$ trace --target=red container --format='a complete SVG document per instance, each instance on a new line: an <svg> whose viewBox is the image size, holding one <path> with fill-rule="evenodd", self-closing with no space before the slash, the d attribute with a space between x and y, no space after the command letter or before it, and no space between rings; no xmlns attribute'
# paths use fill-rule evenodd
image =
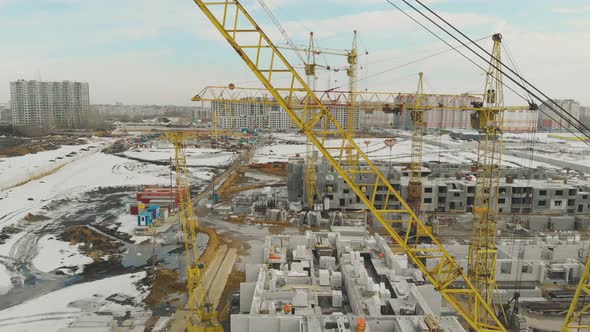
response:
<svg viewBox="0 0 590 332"><path fill-rule="evenodd" d="M138 206L136 205L131 205L130 208L130 214L133 215L138 215L139 211Z"/></svg>

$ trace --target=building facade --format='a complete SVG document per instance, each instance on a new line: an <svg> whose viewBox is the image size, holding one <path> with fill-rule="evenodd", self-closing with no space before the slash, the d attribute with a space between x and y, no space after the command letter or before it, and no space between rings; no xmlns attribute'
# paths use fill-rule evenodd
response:
<svg viewBox="0 0 590 332"><path fill-rule="evenodd" d="M590 211L590 183L555 180L550 179L554 174L541 169L529 175L523 175L521 170L516 168L508 168L501 170L505 177L500 183L498 209L502 213L551 213L555 215L587 215ZM471 212L475 202L476 182L468 164L453 164L431 165L425 163L422 182L422 206L424 211L455 212ZM349 210L362 209L364 204L326 160L322 159L316 165L316 188L319 194L315 199L315 208L331 210ZM293 202L304 202L306 188L303 170L305 165L302 157L292 157L289 161L289 171L297 175L294 180L289 180L289 200ZM391 167L386 163L375 163L382 173L388 177L391 184L403 197L407 197L409 177L409 169L399 165ZM375 204L379 209L387 198L386 189L383 185L375 196ZM373 175L358 174L358 182L370 183L376 179L366 178ZM401 208L400 202L389 200L393 208ZM371 186L367 186L366 193L373 193ZM436 173L430 170L436 168Z"/></svg>
<svg viewBox="0 0 590 332"><path fill-rule="evenodd" d="M87 124L87 116L90 108L89 97L89 88L88 83L66 81L60 82L45 82L30 80L19 80L10 83L11 97L12 122L14 126L28 126L46 128L84 128Z"/></svg>
<svg viewBox="0 0 590 332"><path fill-rule="evenodd" d="M284 130L295 129L295 125L292 121L288 113L278 105L262 102L243 101L245 102L232 102L212 101L211 106L212 112L216 112L218 120L218 127L222 129L235 129L244 128L253 129L260 128L276 130ZM348 107L341 105L329 105L330 111L337 121L347 128L348 118ZM355 114L355 128L358 130L361 126L360 119L360 112L357 110Z"/></svg>
<svg viewBox="0 0 590 332"><path fill-rule="evenodd" d="M538 129L544 131L559 131L574 128L563 119L559 117L556 113L544 105L540 105L538 115ZM563 100L554 100L554 102L570 113L573 118L580 120L580 110L581 106L579 102L572 99L565 99Z"/></svg>

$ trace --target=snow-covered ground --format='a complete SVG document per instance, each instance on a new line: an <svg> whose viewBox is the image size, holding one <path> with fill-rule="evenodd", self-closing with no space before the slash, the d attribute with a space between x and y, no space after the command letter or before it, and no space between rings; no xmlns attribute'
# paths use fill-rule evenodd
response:
<svg viewBox="0 0 590 332"><path fill-rule="evenodd" d="M101 202L111 217L115 216L114 226L118 231L131 234L133 241L140 242L146 237L136 236L133 232L136 217L125 214L121 200L121 213L117 219L117 212L104 201L106 193L98 197L93 192L101 188L130 187L145 185L168 185L170 181L170 168L166 165L158 165L148 162L154 160L168 160L170 156L174 157L172 149L141 149L136 156L131 151L130 155L149 161L143 162L99 152L78 153L72 161L50 174L39 179L30 181L22 185L0 191L0 229L7 226L17 226L21 231L13 235L0 246L0 294L5 294L16 284L22 283L26 275L34 275L43 280L56 280L64 278L55 274L57 270L69 274L82 272L85 265L94 261L80 252L79 246L58 240L55 231L59 232L60 227L52 226L64 222L60 217L66 218L70 223L72 218L85 218L101 211L92 211L92 206L86 206L94 199ZM191 170L190 175L195 184L199 185L211 180L218 168L229 164L238 154L218 150L189 148L188 153L189 164L200 168ZM57 155L66 154L71 150L48 151L51 155L42 153L20 157L10 158L11 167L28 159L35 161L40 168L53 166L52 158ZM6 327L11 331L17 326L19 330L34 331L44 325L14 325L20 321L16 318L8 320L9 326L2 317L3 310L0 314L0 332ZM47 220L28 222L22 220L29 214L48 217ZM94 287L94 283L79 285L78 291L82 294L91 294L92 288L87 291L84 285ZM62 289L43 296L61 303L60 299L49 297L56 293L61 294ZM20 271L24 263L28 267L28 272ZM32 319L46 319L42 315ZM19 305L24 311L30 308ZM51 230L38 232L42 228ZM70 320L64 319L62 326ZM95 142L88 145L99 146ZM75 151L83 147L76 146ZM26 170L20 174L28 174ZM98 305L90 304L93 308Z"/></svg>
<svg viewBox="0 0 590 332"><path fill-rule="evenodd" d="M0 295L2 295L9 291L12 288L11 275L7 269L4 265L0 264Z"/></svg>
<svg viewBox="0 0 590 332"><path fill-rule="evenodd" d="M65 166L56 172L38 180L33 180L23 185L0 192L0 226L7 226L20 220L29 213L35 214L44 206L55 200L75 197L81 193L100 187L135 185L162 185L168 183L167 170L163 167L142 165L137 162L128 160L124 158L102 153L96 153L73 162ZM158 177L158 172L164 173Z"/></svg>
<svg viewBox="0 0 590 332"><path fill-rule="evenodd" d="M76 274L83 272L84 265L92 263L93 259L80 253L79 248L81 244L73 245L67 242L58 240L52 235L44 235L38 242L38 253L32 262L35 268L43 272L51 272L60 267L76 267L74 270Z"/></svg>
<svg viewBox="0 0 590 332"><path fill-rule="evenodd" d="M194 166L217 167L227 165L239 154L218 149L200 148L191 148L186 148L187 166ZM168 163L171 157L174 162L175 152L173 148L148 148L139 148L127 151L123 154L127 156L144 160L164 162Z"/></svg>
<svg viewBox="0 0 590 332"><path fill-rule="evenodd" d="M136 282L145 277L145 272L141 272L102 279L96 281L73 285L47 294L13 307L0 311L0 331L41 331L48 332L57 331L84 314L100 312L108 312L121 317L125 315L126 311L130 311L132 317L140 315L144 310L141 303L145 295L145 289L138 290ZM123 304L107 299L114 294L121 295L132 304Z"/></svg>
<svg viewBox="0 0 590 332"><path fill-rule="evenodd" d="M586 165L590 164L590 156L586 153L588 146L583 142L569 141L551 137L546 133L528 133L518 134L510 133L505 135L504 150L518 149L522 151L534 146L536 150L535 155L547 157L557 160L563 160ZM433 144L423 144L423 162L431 162L469 163L477 159L477 143L454 140L448 135L426 135L425 139L430 140ZM306 150L305 141L304 135L293 133L283 133L273 135L275 141L273 145L259 148L252 162L264 163L277 161L284 162L298 154L304 157ZM388 162L391 155L392 163L409 163L411 159L411 142L409 138L396 137L397 142L391 150L384 144L384 140L389 137L381 138L360 138L354 140L360 148L372 161L381 161ZM530 167L561 168L550 163L534 161L525 158L504 154L503 163L508 167ZM331 147L340 146L341 140L327 140L326 146ZM449 148L437 146L433 143L439 143ZM403 132L404 137L408 136L411 132ZM535 145L526 142L529 141L535 141Z"/></svg>
<svg viewBox="0 0 590 332"><path fill-rule="evenodd" d="M78 145L64 145L57 149L46 151L15 157L10 157L0 158L0 191L23 182L35 177L45 174L57 168L96 152L103 148L103 144L106 144L112 139L95 137L88 139L88 144ZM66 156L74 151L76 154L69 157ZM81 150L86 148L88 151Z"/></svg>
<svg viewBox="0 0 590 332"><path fill-rule="evenodd" d="M124 233L131 235L130 240L136 243L140 243L146 240L151 239L151 236L144 236L135 234L135 230L137 227L137 216L132 215L128 214L122 214L113 224L121 224L117 228L118 231Z"/></svg>

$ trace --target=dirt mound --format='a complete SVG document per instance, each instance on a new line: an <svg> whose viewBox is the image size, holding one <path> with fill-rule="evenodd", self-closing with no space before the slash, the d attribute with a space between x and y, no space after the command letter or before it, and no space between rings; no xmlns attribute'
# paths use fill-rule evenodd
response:
<svg viewBox="0 0 590 332"><path fill-rule="evenodd" d="M161 269L156 272L155 277L153 275L147 276L153 280L147 281L152 285L148 295L143 301L148 305L153 306L166 301L171 294L180 294L186 292L186 284L183 282L179 282L179 273L170 269Z"/></svg>
<svg viewBox="0 0 590 332"><path fill-rule="evenodd" d="M66 228L62 233L61 236L63 240L68 241L73 245L81 243L80 249L85 254L97 261L101 260L104 255L120 254L121 250L122 244L112 239L89 228L81 226L74 226Z"/></svg>
<svg viewBox="0 0 590 332"><path fill-rule="evenodd" d="M49 218L45 216L41 215L35 215L31 213L28 213L24 218L25 221L34 222L48 220Z"/></svg>

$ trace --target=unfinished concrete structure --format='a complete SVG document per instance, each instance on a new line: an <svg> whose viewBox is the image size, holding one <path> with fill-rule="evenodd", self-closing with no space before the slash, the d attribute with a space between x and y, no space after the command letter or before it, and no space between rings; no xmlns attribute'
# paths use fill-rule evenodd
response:
<svg viewBox="0 0 590 332"><path fill-rule="evenodd" d="M541 296L541 291L536 287L543 284L576 285L582 273L590 244L589 240L581 240L579 235L571 233L564 233L560 235L526 239L514 239L504 238L497 243L498 254L496 270L496 277L498 282L507 286L518 285L527 288L523 290L519 290L523 296L536 297ZM467 269L468 244L447 244L445 246L463 268ZM428 260L427 265L435 264L435 260ZM511 295L509 290L506 295Z"/></svg>
<svg viewBox="0 0 590 332"><path fill-rule="evenodd" d="M441 297L430 284L426 284L421 272L408 266L406 255L394 255L385 239L378 235L370 236L360 227L339 226L332 227L331 231L308 232L304 235L288 236L268 236L261 251L258 264L251 264L246 266L246 281L240 285L240 313L231 314L231 330L240 332L273 331L434 331L460 332L465 331L456 318L443 306Z"/></svg>
<svg viewBox="0 0 590 332"><path fill-rule="evenodd" d="M536 169L524 171L520 168L508 168L501 170L504 177L500 184L499 209L501 213L544 213L556 215L575 214L584 216L590 212L590 182L583 180L564 180L560 173L546 169ZM474 202L476 181L470 164L426 163L423 169L422 202L425 211L454 212L470 212ZM317 180L316 184L319 194L315 199L322 209L360 209L364 207L360 199L323 158L316 165ZM289 200L303 202L305 197L304 173L305 165L302 157L292 157L289 161ZM410 171L404 166L376 162L382 173L387 176L393 187L406 197ZM376 205L382 204L385 195L376 194ZM363 182L371 182L375 180L365 178ZM366 188L368 192L372 192L372 188Z"/></svg>

